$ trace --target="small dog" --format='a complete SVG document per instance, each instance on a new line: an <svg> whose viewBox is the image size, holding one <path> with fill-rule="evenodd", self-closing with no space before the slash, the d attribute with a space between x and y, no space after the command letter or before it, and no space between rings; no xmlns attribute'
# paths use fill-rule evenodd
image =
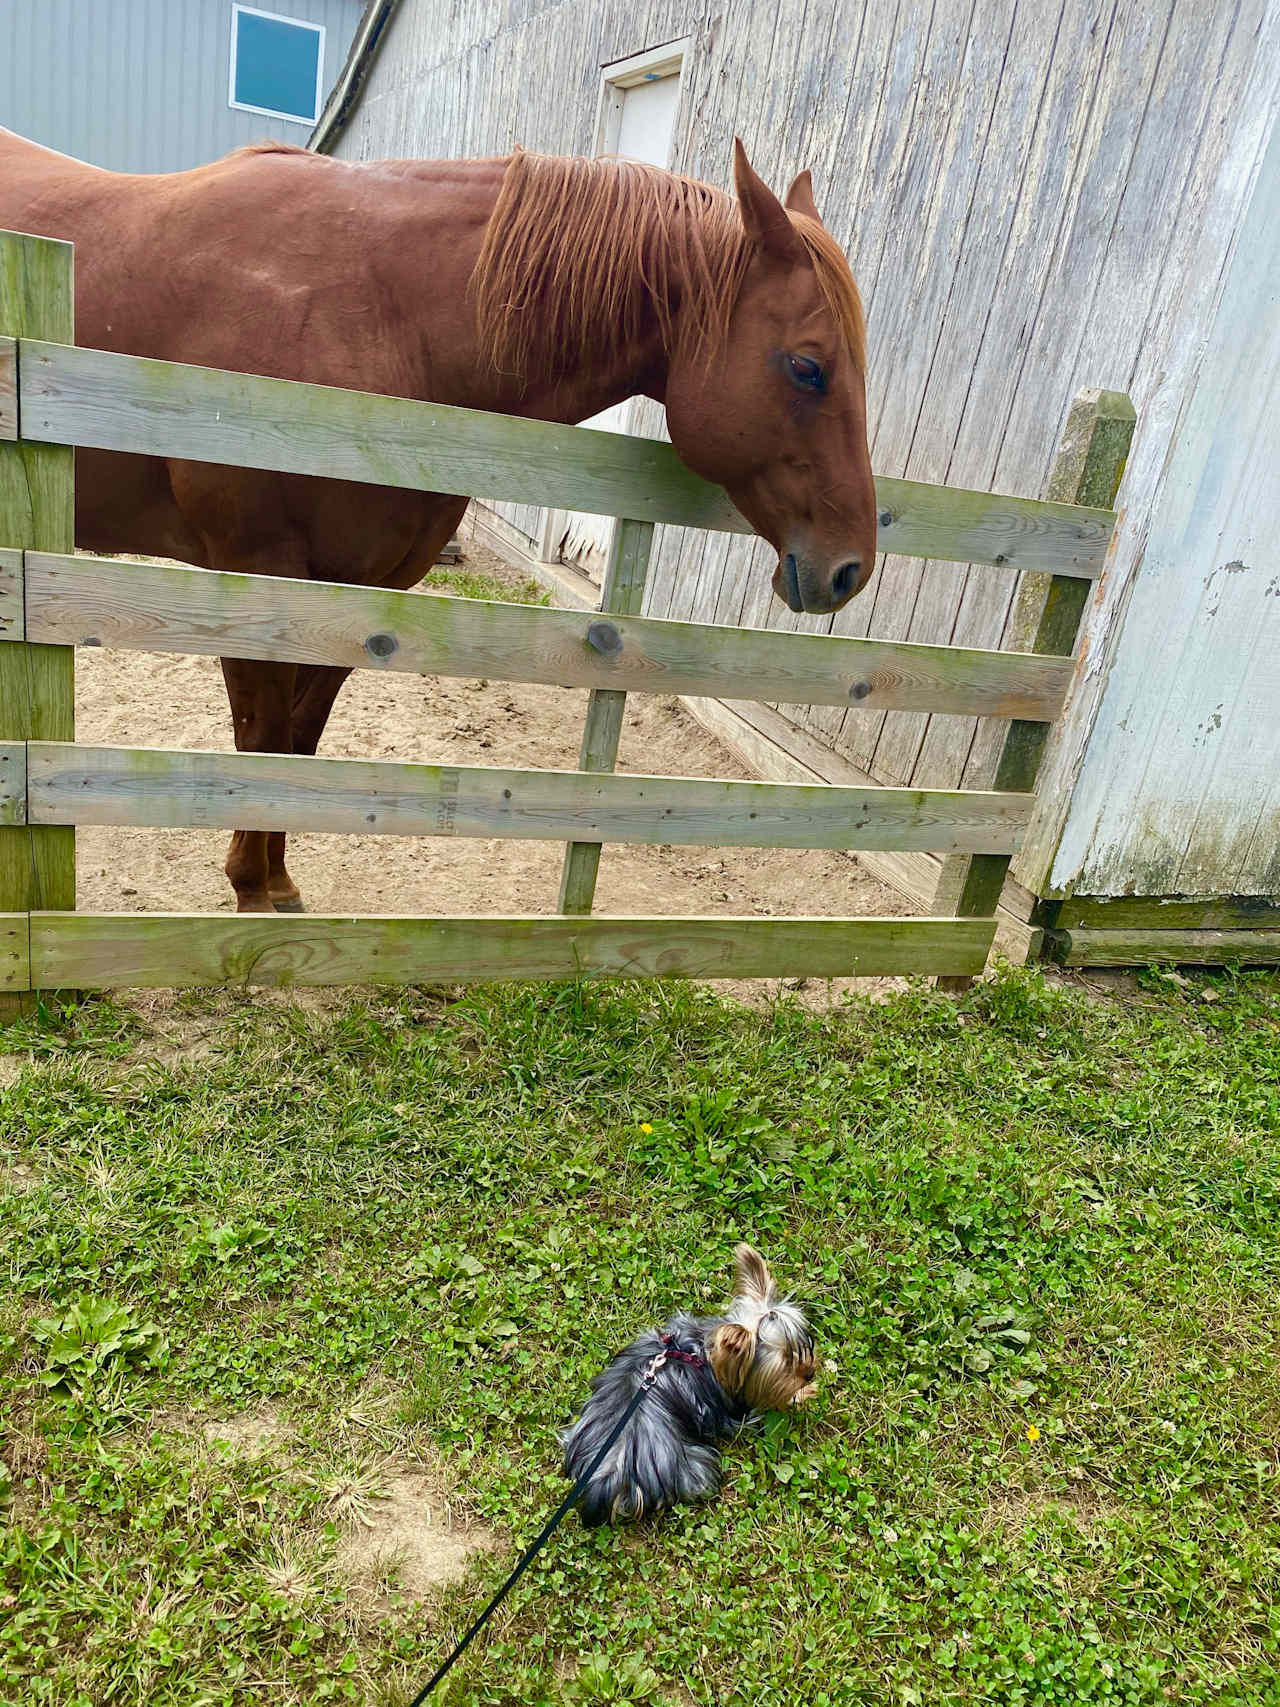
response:
<svg viewBox="0 0 1280 1707"><path fill-rule="evenodd" d="M612 1451L591 1479L578 1504L586 1527L633 1520L717 1494L721 1479L719 1444L764 1410L782 1410L808 1400L816 1392L814 1343L804 1314L794 1303L780 1297L764 1258L744 1243L735 1251L735 1294L724 1317L675 1316L662 1332L650 1331L637 1338L590 1382L591 1394L579 1418L562 1436L565 1476L576 1481L594 1461L651 1366L660 1364L651 1387Z"/></svg>

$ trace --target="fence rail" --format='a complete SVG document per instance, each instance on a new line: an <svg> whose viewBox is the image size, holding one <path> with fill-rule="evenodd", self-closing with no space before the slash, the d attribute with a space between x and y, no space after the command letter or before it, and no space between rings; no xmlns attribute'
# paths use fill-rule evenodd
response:
<svg viewBox="0 0 1280 1707"><path fill-rule="evenodd" d="M1012 852L1035 802L1032 794L836 787L355 760L33 742L0 746L0 824L238 828L270 831L304 826L316 832L855 850L877 848Z"/></svg>
<svg viewBox="0 0 1280 1707"><path fill-rule="evenodd" d="M344 917L261 915L34 913L0 922L0 988L53 988L172 987L238 983L254 985L401 984L620 976L715 978L754 978L798 975L839 977L942 972L969 976L981 971L995 930L993 920L867 918L647 917Z"/></svg>
<svg viewBox="0 0 1280 1707"><path fill-rule="evenodd" d="M43 442L165 456L443 492L741 533L752 531L723 491L688 471L667 444L624 435L24 339L17 354L23 435ZM881 550L901 554L1095 578L1100 573L1114 523L1112 511L878 477Z"/></svg>
<svg viewBox="0 0 1280 1707"><path fill-rule="evenodd" d="M670 620L537 607L272 577L229 574L162 563L27 552L24 566L0 563L0 634L22 621L27 641L358 667L591 688L890 709L923 709L1050 721L1059 714L1072 670L1069 658L863 639L719 627Z"/></svg>

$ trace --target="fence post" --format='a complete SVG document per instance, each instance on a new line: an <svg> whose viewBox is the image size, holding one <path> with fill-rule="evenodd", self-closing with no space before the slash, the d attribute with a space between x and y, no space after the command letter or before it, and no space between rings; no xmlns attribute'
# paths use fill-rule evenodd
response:
<svg viewBox="0 0 1280 1707"><path fill-rule="evenodd" d="M34 740L74 740L74 647L25 644L22 635L23 585L21 551L28 548L69 553L74 547L74 451L70 448L22 441L18 363L9 367L16 395L16 424L9 426L9 412L0 404L0 551L6 554L0 566L0 742L21 743ZM0 339L37 338L70 344L74 341L72 245L6 231L0 233ZM35 910L75 908L75 829L18 825L0 827L0 915L25 915ZM31 1006L27 921L0 940L0 1024ZM5 641L4 601L12 613L9 639ZM11 951L20 936L24 948L20 956Z"/></svg>
<svg viewBox="0 0 1280 1707"><path fill-rule="evenodd" d="M1102 508L1113 507L1127 459L1136 419L1132 403L1124 393L1091 389L1078 393L1071 406L1044 497L1048 500ZM1010 627L1013 649L1070 657L1075 651L1081 619L1091 595L1092 581L1064 575L1024 574ZM944 910L958 917L990 916L997 910L1012 855L970 855L944 860L935 896L934 912ZM998 790L1033 792L1051 726L1047 723L1013 720L1006 734L991 787ZM974 980L968 976L943 976L936 987L953 992L964 991Z"/></svg>
<svg viewBox="0 0 1280 1707"><path fill-rule="evenodd" d="M606 614L637 615L641 609L653 535L653 523L622 518L615 529L602 588L601 619L588 628L588 641L605 656L618 649L619 639ZM614 771L626 698L626 692L593 688L589 698L579 764L580 771L606 773ZM587 914L591 913L601 852L600 843L576 842L567 844L557 907L561 914Z"/></svg>

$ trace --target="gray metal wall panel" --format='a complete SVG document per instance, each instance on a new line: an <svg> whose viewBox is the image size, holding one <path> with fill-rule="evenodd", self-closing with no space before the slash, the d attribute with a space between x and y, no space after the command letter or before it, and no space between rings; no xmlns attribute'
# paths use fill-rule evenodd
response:
<svg viewBox="0 0 1280 1707"><path fill-rule="evenodd" d="M271 135L305 144L311 125L274 120L232 109L227 101L232 0L0 0L0 124L59 150L115 170L152 172L184 169L221 156L233 148ZM363 5L357 0L257 0L258 9L325 25L324 83L327 90L340 72Z"/></svg>

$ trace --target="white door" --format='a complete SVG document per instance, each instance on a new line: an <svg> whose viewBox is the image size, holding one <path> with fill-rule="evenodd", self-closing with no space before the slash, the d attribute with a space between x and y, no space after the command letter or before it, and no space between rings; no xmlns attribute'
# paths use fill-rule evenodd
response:
<svg viewBox="0 0 1280 1707"><path fill-rule="evenodd" d="M599 135L599 153L637 159L661 167L669 166L680 87L680 59L670 46L606 70ZM548 511L543 554L553 559L574 563L598 580L605 564L616 524L614 518L574 512ZM585 420L581 425L616 432L634 431L635 400L627 400Z"/></svg>
<svg viewBox="0 0 1280 1707"><path fill-rule="evenodd" d="M673 70L646 74L646 80L625 87L622 91L622 107L616 140L611 150L616 155L666 167L670 164L672 138L679 97L680 70L678 64Z"/></svg>

